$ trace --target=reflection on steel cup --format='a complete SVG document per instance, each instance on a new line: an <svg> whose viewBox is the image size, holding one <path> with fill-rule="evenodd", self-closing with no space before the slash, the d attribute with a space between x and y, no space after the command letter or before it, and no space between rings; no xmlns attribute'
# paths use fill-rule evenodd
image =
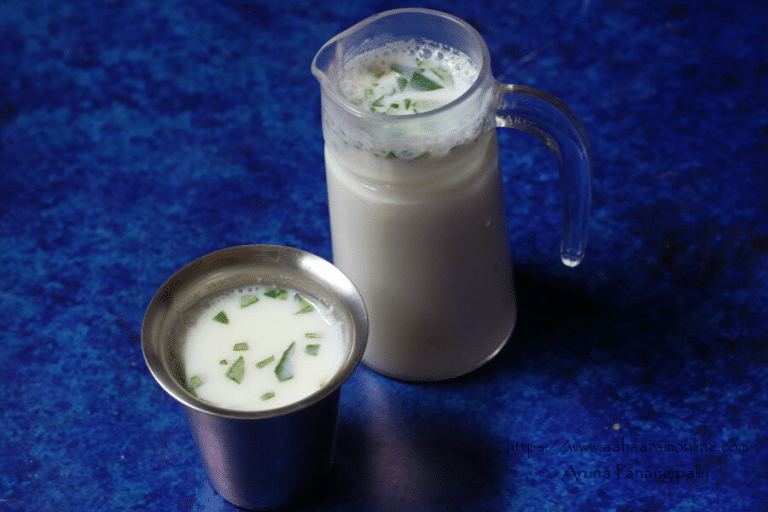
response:
<svg viewBox="0 0 768 512"><path fill-rule="evenodd" d="M399 379L420 381L441 380L465 374L493 358L507 342L517 318L496 132L497 127L512 127L534 134L551 148L558 159L565 216L560 258L568 266L576 266L584 256L590 203L591 159L586 131L572 110L556 97L535 89L496 82L491 73L488 50L481 36L470 25L448 14L424 9L399 9L372 16L330 40L316 55L311 68L321 86L323 132L334 263L351 279L363 297L369 317L369 339L362 362L378 372Z"/></svg>

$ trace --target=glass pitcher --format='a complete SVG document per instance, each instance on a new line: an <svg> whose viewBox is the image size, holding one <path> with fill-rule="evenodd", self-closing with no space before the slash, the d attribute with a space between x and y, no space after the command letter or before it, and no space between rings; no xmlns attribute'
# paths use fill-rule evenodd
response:
<svg viewBox="0 0 768 512"><path fill-rule="evenodd" d="M379 373L402 380L421 381L441 380L465 374L490 360L502 349L515 325L516 311L504 200L499 166L496 127L512 127L532 133L545 142L557 156L564 202L564 230L561 247L562 262L571 267L579 264L585 252L590 202L591 168L589 144L585 129L570 108L557 98L533 88L498 83L491 74L488 50L480 34L461 19L436 11L416 8L387 11L365 20L330 40L315 56L311 71L320 82L326 171L334 263L353 281L364 299L369 317L369 338L362 362ZM413 112L417 100L394 101L384 98L369 104L357 104L343 95L339 84L345 70L354 63L375 55L369 67L381 66L390 50L412 54L419 69L410 77L413 83L419 77L421 94L440 88L435 70L429 80L424 62L451 61L455 74L471 65L477 76L465 92L443 106L422 112ZM406 104L412 110L406 115L388 115L371 105L402 109Z"/></svg>

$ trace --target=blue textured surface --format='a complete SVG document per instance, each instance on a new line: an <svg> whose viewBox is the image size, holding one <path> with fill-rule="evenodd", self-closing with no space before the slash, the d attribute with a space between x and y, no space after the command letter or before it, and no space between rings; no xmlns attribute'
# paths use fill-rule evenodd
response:
<svg viewBox="0 0 768 512"><path fill-rule="evenodd" d="M466 19L487 38L497 78L547 90L569 103L589 127L594 153L594 209L587 259L574 270L558 263L560 204L554 157L531 135L506 131L500 134L520 316L510 343L493 362L466 377L435 385L405 384L360 367L343 390L337 460L326 489L300 510L353 511L768 511L768 106L768 8L763 0L719 2L609 0L517 2L425 2ZM2 0L0 7L0 314L0 511L130 510L199 511L235 510L210 488L177 404L157 386L143 363L139 341L141 319L151 295L173 271L204 253L245 242L291 245L331 259L317 85L308 70L313 54L327 39L371 14L401 5L396 2L261 2L249 0L86 1ZM690 445L696 440L698 451L638 451L646 445ZM666 479L652 474L673 469L692 472L695 478ZM580 451L582 442L610 451ZM519 443L541 446L528 455Z"/></svg>

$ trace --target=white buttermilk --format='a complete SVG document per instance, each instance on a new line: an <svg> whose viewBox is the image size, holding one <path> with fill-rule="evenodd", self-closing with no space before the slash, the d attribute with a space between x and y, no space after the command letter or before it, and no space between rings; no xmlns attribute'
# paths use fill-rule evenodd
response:
<svg viewBox="0 0 768 512"><path fill-rule="evenodd" d="M478 77L478 71L469 58L462 52L419 45L412 41L397 41L376 50L358 56L344 68L337 86L340 93L350 102L376 112L391 115L406 115L430 111L450 103L468 90Z"/></svg>
<svg viewBox="0 0 768 512"><path fill-rule="evenodd" d="M390 80L367 97L374 98L395 86L401 73L392 74L387 71L415 65L424 70L438 65L454 74L439 84L444 86L419 93L421 99L434 100L436 108L461 97L459 113L444 111L421 117L409 125L404 117L398 119L395 136L375 141L384 148L362 143L330 130L326 139L325 155L334 262L354 283L365 301L369 319L369 338L362 362L382 373L409 380L441 379L463 374L493 357L510 335L516 318L505 210L499 166L496 132L486 122L487 110L483 105L473 111L463 103L478 105L473 95L462 97L480 73L465 54L431 45L428 52L407 42L357 57L343 73L339 92L351 102L367 108L365 89L385 78ZM382 102L400 103L409 92L407 86ZM396 148L406 142L412 157L403 158ZM384 133L389 124L384 117L375 127ZM429 56L426 63L414 59Z"/></svg>
<svg viewBox="0 0 768 512"><path fill-rule="evenodd" d="M299 301L296 290L282 287L286 291L285 300L264 295L275 287L251 286L235 290L214 300L203 309L195 323L187 331L182 350L182 355L188 388L200 398L220 407L241 410L261 410L279 407L295 402L315 392L331 379L341 366L345 353L340 323L334 319L332 312L311 297L299 294L306 302ZM292 378L280 382L275 371L283 355L293 342L294 348L286 364L293 364ZM232 369L241 356L243 372L239 384L233 377L237 378L238 368ZM259 298L257 302L241 307L242 296ZM222 310L226 316L227 323L222 323Z"/></svg>

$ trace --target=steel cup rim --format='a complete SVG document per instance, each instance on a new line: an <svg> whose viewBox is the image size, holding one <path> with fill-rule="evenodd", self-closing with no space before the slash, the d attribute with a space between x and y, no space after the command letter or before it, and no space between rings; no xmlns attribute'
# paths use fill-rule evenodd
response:
<svg viewBox="0 0 768 512"><path fill-rule="evenodd" d="M230 247L211 252L186 264L169 277L154 294L147 308L142 322L141 343L145 362L155 380L167 393L184 406L201 412L221 417L248 420L264 419L287 415L307 408L334 393L351 375L361 360L367 343L368 319L363 299L351 281L334 265L321 257L294 247L266 244L251 244ZM213 405L194 396L186 390L175 375L170 355L172 341L161 335L170 329L168 316L176 295L182 292L202 297L223 292L238 285L224 286L222 271L234 268L246 274L263 275L278 270L285 276L307 287L322 289L333 302L345 308L345 314L352 323L348 330L350 347L341 368L327 384L307 397L287 405L270 409L254 411L234 410ZM196 289L188 287L196 284L209 288L208 292L195 294Z"/></svg>

